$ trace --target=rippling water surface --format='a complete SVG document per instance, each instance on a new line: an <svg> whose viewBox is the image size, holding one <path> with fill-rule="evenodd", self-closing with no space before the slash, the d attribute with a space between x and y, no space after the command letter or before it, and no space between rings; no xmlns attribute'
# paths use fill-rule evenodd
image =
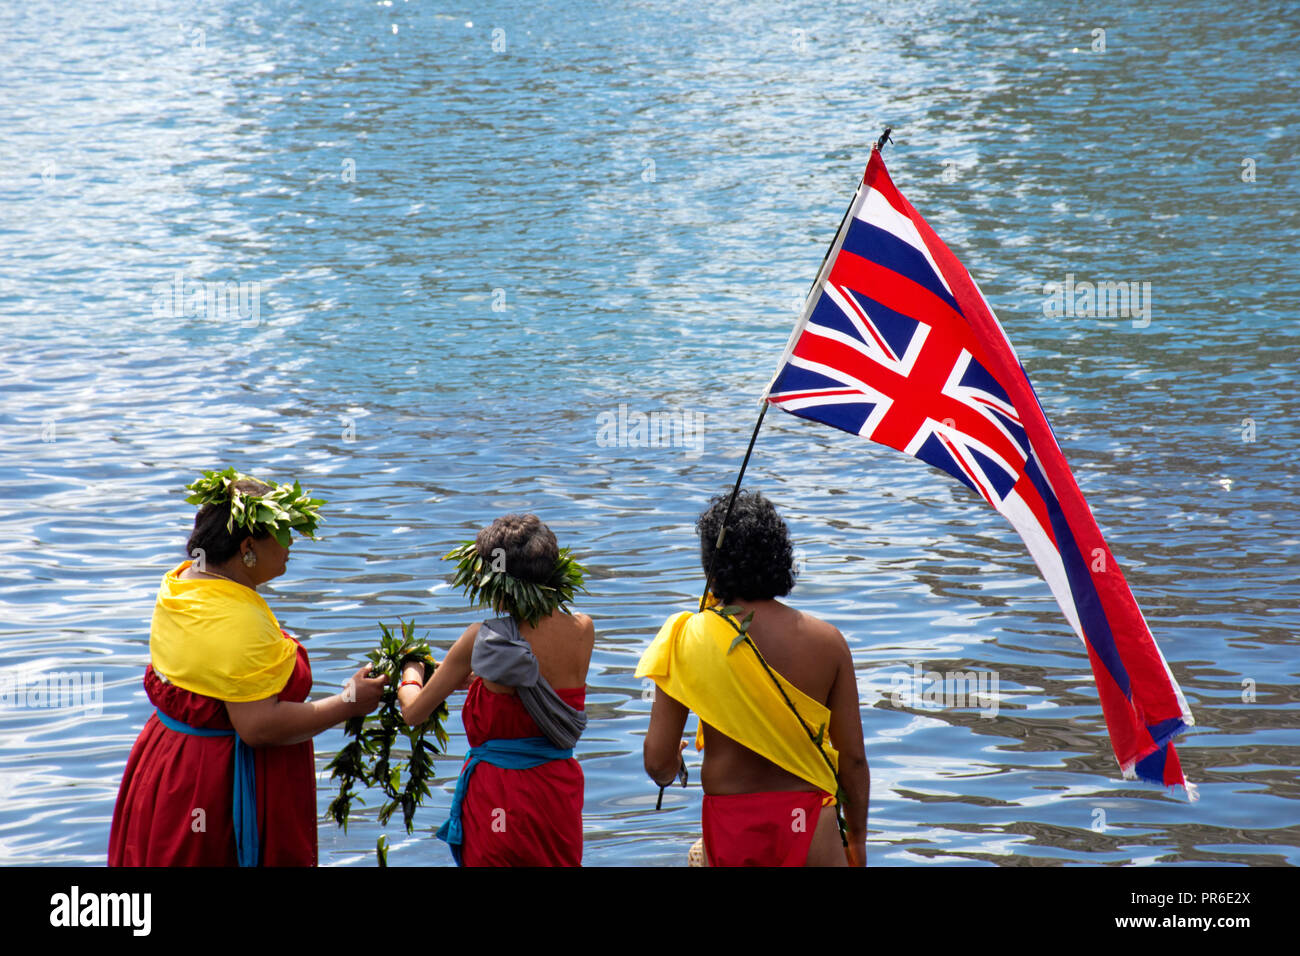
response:
<svg viewBox="0 0 1300 956"><path fill-rule="evenodd" d="M1086 657L1012 529L956 482L902 455L784 415L768 416L747 480L783 507L805 566L792 601L838 625L854 649L872 777L870 857L874 863L1300 863L1297 626L1300 622L1297 426L1297 11L1291 3L1073 4L543 4L525 12L505 4L462 10L396 3L22 3L0 13L4 129L0 150L0 675L102 674L102 711L0 707L0 863L102 864L119 776L149 708L140 685L156 582L180 557L191 514L180 488L205 467L300 478L329 502L324 538L296 544L289 572L265 590L281 622L308 643L321 696L352 673L384 621L411 616L444 648L476 614L448 589L442 553L503 511L535 510L595 571L582 607L598 624L583 742L587 864L681 864L699 829L699 787L669 790L659 813L639 756L649 708L632 673L640 652L666 615L688 606L701 587L692 519L734 475L764 386L880 127L897 127L885 158L898 185L975 275L1000 315L1197 719L1179 751L1201 801L1118 779ZM999 712L895 706L889 691L911 668L996 672ZM1150 320L1047 316L1043 285L1077 280L1150 282ZM597 416L678 409L703 418L702 444L651 449L602 442ZM435 839L466 744L455 716L453 747L412 839L393 827L393 864L449 865L448 850ZM247 283L243 315L201 317L166 291L180 281ZM321 822L321 864L371 864L375 800L346 835ZM317 737L321 814L331 795L322 770L343 736Z"/></svg>

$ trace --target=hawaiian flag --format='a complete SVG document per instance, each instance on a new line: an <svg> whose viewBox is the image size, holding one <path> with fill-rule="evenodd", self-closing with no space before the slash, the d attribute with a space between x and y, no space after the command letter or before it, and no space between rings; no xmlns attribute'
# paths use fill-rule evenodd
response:
<svg viewBox="0 0 1300 956"><path fill-rule="evenodd" d="M1188 706L1075 481L1022 365L975 281L891 181L878 150L873 150L866 172L765 395L767 401L794 415L840 428L919 458L969 486L1010 521L1025 543L1067 619L1086 646L1114 750L1124 777L1187 786L1171 739L1193 722Z"/></svg>

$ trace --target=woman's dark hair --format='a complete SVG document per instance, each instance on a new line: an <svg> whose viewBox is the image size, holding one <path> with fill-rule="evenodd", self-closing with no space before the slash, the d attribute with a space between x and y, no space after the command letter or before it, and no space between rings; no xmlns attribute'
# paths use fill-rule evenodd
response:
<svg viewBox="0 0 1300 956"><path fill-rule="evenodd" d="M713 571L712 593L725 603L737 599L764 600L787 595L795 584L796 574L788 528L773 504L759 493L746 491L739 494L727 523L725 540ZM707 576L713 560L718 532L727 509L729 492L713 498L695 524L701 539L701 562Z"/></svg>
<svg viewBox="0 0 1300 956"><path fill-rule="evenodd" d="M549 528L534 514L510 514L499 518L478 533L475 543L480 556L489 565L493 564L498 548L504 557L504 572L517 579L540 584L551 584L559 557L559 550L556 538Z"/></svg>
<svg viewBox="0 0 1300 956"><path fill-rule="evenodd" d="M193 529L186 545L187 557L196 558L196 551L201 550L205 562L219 565L237 554L244 539L250 537L261 540L271 536L268 530L251 536L247 529L237 525L230 531L226 531L230 516L230 501L225 503L204 505L196 515ZM272 490L272 487L254 479L244 479L234 483L231 487L247 496L259 497Z"/></svg>

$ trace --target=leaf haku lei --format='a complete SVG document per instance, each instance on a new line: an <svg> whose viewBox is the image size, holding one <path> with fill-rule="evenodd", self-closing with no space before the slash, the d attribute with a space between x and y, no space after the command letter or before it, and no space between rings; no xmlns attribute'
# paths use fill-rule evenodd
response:
<svg viewBox="0 0 1300 956"><path fill-rule="evenodd" d="M378 813L378 823L383 827L400 807L407 834L412 833L414 812L430 794L429 782L434 776L433 755L445 751L449 738L442 722L450 715L445 701L419 726L409 727L403 718L397 692L404 663L416 658L426 665L426 684L437 666L427 640L414 638L414 622L402 621L397 631L382 623L379 647L369 653L372 677L388 675L377 713L351 718L344 725L345 738L351 738L328 765L332 780L340 780L340 790L327 812L346 833L352 801L365 802L353 792L358 787L378 786L387 798ZM387 840L381 835L376 847L379 866L387 866ZM406 755L393 749L399 733L406 738ZM431 733L438 744L426 738Z"/></svg>
<svg viewBox="0 0 1300 956"><path fill-rule="evenodd" d="M237 524L255 536L264 532L272 535L282 547L289 547L293 531L315 540L317 527L323 522L318 510L325 500L312 498L295 479L294 484L267 482L242 474L231 467L221 471L204 471L201 477L185 487L191 493L185 500L189 503L200 506L229 504L231 509L226 531L232 532ZM260 496L243 492L233 486L244 479L271 486L271 490Z"/></svg>
<svg viewBox="0 0 1300 956"><path fill-rule="evenodd" d="M567 611L577 591L587 592L582 582L587 569L573 559L569 549L561 548L555 565L547 581L543 583L523 580L508 573L500 561L483 559L474 541L468 541L446 554L443 559L458 562L450 584L464 591L472 604L489 606L499 613L506 611L532 626L558 609Z"/></svg>

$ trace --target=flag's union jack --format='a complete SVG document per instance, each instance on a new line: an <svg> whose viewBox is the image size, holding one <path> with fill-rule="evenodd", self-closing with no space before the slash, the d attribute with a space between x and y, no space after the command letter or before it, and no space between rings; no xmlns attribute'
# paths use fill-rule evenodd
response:
<svg viewBox="0 0 1300 956"><path fill-rule="evenodd" d="M766 394L767 400L793 414L840 428L919 458L965 483L1008 519L1021 535L1073 629L1086 644L1115 752L1124 773L1168 784L1185 783L1171 739L1193 721L1187 705L1077 486L1016 354L973 279L891 182L878 150L873 152L865 174Z"/></svg>

